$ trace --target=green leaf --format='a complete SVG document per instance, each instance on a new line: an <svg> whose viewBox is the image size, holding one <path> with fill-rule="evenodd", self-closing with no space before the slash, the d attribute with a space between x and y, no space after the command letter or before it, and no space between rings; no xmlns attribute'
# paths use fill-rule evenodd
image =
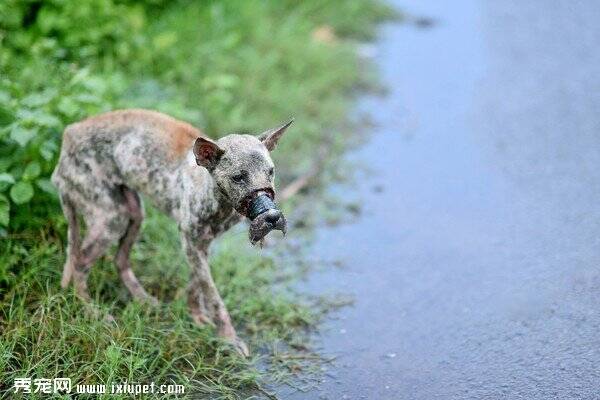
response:
<svg viewBox="0 0 600 400"><path fill-rule="evenodd" d="M21 147L26 146L31 139L37 135L37 131L34 129L25 128L19 125L13 125L10 136L12 140L16 141Z"/></svg>
<svg viewBox="0 0 600 400"><path fill-rule="evenodd" d="M101 102L101 98L95 95L88 93L82 93L75 96L74 97L75 100L80 103L87 104L98 104Z"/></svg>
<svg viewBox="0 0 600 400"><path fill-rule="evenodd" d="M80 109L77 103L74 101L69 97L63 97L59 102L57 107L59 111L68 117L73 117L77 115Z"/></svg>
<svg viewBox="0 0 600 400"><path fill-rule="evenodd" d="M45 127L59 127L62 125L60 120L55 116L41 110L34 110L22 109L17 112L17 118L27 126L32 125L37 125Z"/></svg>
<svg viewBox="0 0 600 400"><path fill-rule="evenodd" d="M10 158L6 157L0 157L0 171L4 172L8 170L11 165L13 164L14 160Z"/></svg>
<svg viewBox="0 0 600 400"><path fill-rule="evenodd" d="M4 106L0 105L0 127L6 126L10 124L14 121L14 116L12 112L6 108Z"/></svg>
<svg viewBox="0 0 600 400"><path fill-rule="evenodd" d="M0 195L0 225L7 226L8 226L10 218L10 203L7 197L1 194Z"/></svg>
<svg viewBox="0 0 600 400"><path fill-rule="evenodd" d="M41 169L40 165L37 161L33 161L29 163L28 164L23 173L22 179L28 181L30 181L36 178L40 175L41 171Z"/></svg>
<svg viewBox="0 0 600 400"><path fill-rule="evenodd" d="M204 78L202 82L203 86L207 89L220 89L218 88L226 89L230 89L236 86L240 83L240 79L236 75L228 74L219 74L217 75L211 76Z"/></svg>
<svg viewBox="0 0 600 400"><path fill-rule="evenodd" d="M7 125L9 126L0 127L0 140L4 139L5 137L9 136L10 133L12 129L11 125Z"/></svg>
<svg viewBox="0 0 600 400"><path fill-rule="evenodd" d="M15 204L23 204L29 202L33 196L34 192L32 185L28 182L21 181L12 186L10 192L10 196L12 200L13 200Z"/></svg>
<svg viewBox="0 0 600 400"><path fill-rule="evenodd" d="M0 104L4 104L4 105L8 104L11 100L12 96L7 92L3 90L0 90Z"/></svg>
<svg viewBox="0 0 600 400"><path fill-rule="evenodd" d="M51 182L49 179L40 179L36 181L36 185L42 190L47 193L52 195L58 197L58 193L55 187Z"/></svg>
<svg viewBox="0 0 600 400"><path fill-rule="evenodd" d="M42 92L30 94L21 100L21 104L30 107L37 107L42 106L47 104L57 95L57 91L54 89L47 89Z"/></svg>
<svg viewBox="0 0 600 400"><path fill-rule="evenodd" d="M153 44L157 49L162 50L168 48L172 46L176 43L178 38L176 32L168 31L170 32L164 32L159 34L153 38Z"/></svg>
<svg viewBox="0 0 600 400"><path fill-rule="evenodd" d="M58 149L58 145L53 141L51 140L46 140L40 147L39 151L41 155L46 161L50 161L54 156Z"/></svg>
<svg viewBox="0 0 600 400"><path fill-rule="evenodd" d="M94 93L104 93L106 90L107 85L105 81L99 77L91 76L83 82L82 83L83 86L91 92Z"/></svg>
<svg viewBox="0 0 600 400"><path fill-rule="evenodd" d="M15 183L15 179L14 178L11 174L7 173L0 173L0 191L4 191L5 190L11 185Z"/></svg>

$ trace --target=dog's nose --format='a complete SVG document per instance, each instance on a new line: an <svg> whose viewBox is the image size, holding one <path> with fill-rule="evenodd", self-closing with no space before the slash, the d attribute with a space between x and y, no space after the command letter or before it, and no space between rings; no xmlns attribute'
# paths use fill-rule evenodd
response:
<svg viewBox="0 0 600 400"><path fill-rule="evenodd" d="M267 211L266 210L265 221L270 223L274 225L279 221L282 216L282 212L276 209L271 209Z"/></svg>

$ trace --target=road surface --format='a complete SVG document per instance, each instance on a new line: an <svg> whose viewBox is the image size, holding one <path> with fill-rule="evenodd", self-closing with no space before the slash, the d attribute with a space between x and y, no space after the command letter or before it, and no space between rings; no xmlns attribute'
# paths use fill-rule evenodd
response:
<svg viewBox="0 0 600 400"><path fill-rule="evenodd" d="M406 0L396 5L409 14L433 19L430 29L409 23L384 25L373 58L390 93L386 97L364 98L359 107L377 123L368 142L347 156L357 167L358 187L338 189L338 195L363 201L363 212L354 223L319 230L315 254L330 260L341 260L344 267L313 274L301 288L316 293L349 293L355 298L354 306L344 308L324 323L315 340L326 354L339 356L318 390L282 394L287 399L600 399L600 1L544 1Z"/></svg>

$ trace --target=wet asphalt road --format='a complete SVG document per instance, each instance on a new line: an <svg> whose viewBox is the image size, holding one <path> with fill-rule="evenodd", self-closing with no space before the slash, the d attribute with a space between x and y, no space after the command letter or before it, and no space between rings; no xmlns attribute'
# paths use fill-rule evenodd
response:
<svg viewBox="0 0 600 400"><path fill-rule="evenodd" d="M544 1L406 0L397 5L410 14L433 18L436 23L429 29L420 29L409 23L383 26L374 59L390 92L387 97L363 99L359 107L378 123L369 142L348 156L357 167L368 166L369 172L358 172L358 188L340 188L342 196L363 200L363 212L355 222L319 231L315 256L342 261L344 267L313 274L302 288L318 293L351 293L356 304L341 310L325 323L316 340L325 353L339 356L319 389L306 393L284 393L284 399L600 399L600 2L566 0Z"/></svg>

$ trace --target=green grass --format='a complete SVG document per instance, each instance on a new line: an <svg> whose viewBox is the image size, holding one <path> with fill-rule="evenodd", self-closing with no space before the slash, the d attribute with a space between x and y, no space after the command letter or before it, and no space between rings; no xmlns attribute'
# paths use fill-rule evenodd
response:
<svg viewBox="0 0 600 400"><path fill-rule="evenodd" d="M281 185L309 168L317 150L326 141L333 141L332 157L344 149L351 126L346 116L352 104L352 92L365 83L362 67L354 51L355 40L372 38L376 22L391 14L384 5L366 0L331 1L168 1L146 1L145 15L134 5L131 20L142 26L126 47L102 41L104 48L87 50L85 33L64 40L32 42L30 53L16 50L0 54L0 117L13 113L32 117L3 128L0 118L0 140L7 143L0 153L0 173L5 172L24 182L36 182L34 196L26 203L10 203L10 222L0 243L0 397L13 398L10 388L16 377L48 378L69 377L76 383L107 384L128 380L143 383L178 383L201 398L242 399L256 393L261 381L287 381L290 374L309 370L313 356L303 343L305 330L315 325L327 304L315 305L288 289L297 273L294 259L250 247L244 229L235 229L216 242L210 260L214 278L241 336L249 343L254 357L248 360L239 357L216 337L212 328L196 328L187 314L184 292L188 275L175 224L148 206L142 234L132 254L133 267L146 289L164 303L158 308L148 308L131 301L109 256L99 261L91 271L90 288L96 304L116 317L116 325L90 317L71 291L61 291L59 283L64 260L65 224L55 197L39 191L57 156L48 149L58 142L63 125L91 113L119 107L145 107L161 110L192 122L214 137L233 131L259 132L294 115L296 123L274 154ZM44 139L20 145L10 141L11 129L35 129ZM338 35L331 44L313 40L312 32L326 24ZM22 165L35 163L40 153L44 158L36 178L24 173ZM0 199L8 203L8 185L0 186ZM26 36L12 36L14 42L33 40ZM46 93L42 100L28 95L39 91ZM48 122L46 115L58 115L58 119ZM286 206L290 211L297 199Z"/></svg>
<svg viewBox="0 0 600 400"><path fill-rule="evenodd" d="M254 366L262 346L277 340L293 342L295 337L318 316L317 312L281 289L288 273L248 245L245 234L230 234L220 243L211 263L215 278L234 320L252 345L255 359L243 360L217 339L211 328L198 328L190 320L182 291L186 288L187 268L181 253L174 224L155 212L150 212L142 237L135 249L134 262L144 286L164 302L157 310L130 301L110 259L101 260L93 268L90 279L91 289L96 303L116 317L116 325L91 317L71 291L61 291L59 285L61 268L64 257L61 240L47 239L40 244L18 239L7 240L3 247L7 250L0 259L4 280L1 284L9 290L3 294L1 320L3 332L0 350L0 371L5 385L17 377L70 377L78 382L107 383L124 381L149 382L173 382L185 385L185 389L217 398L236 398L238 390L255 387L258 373Z"/></svg>

